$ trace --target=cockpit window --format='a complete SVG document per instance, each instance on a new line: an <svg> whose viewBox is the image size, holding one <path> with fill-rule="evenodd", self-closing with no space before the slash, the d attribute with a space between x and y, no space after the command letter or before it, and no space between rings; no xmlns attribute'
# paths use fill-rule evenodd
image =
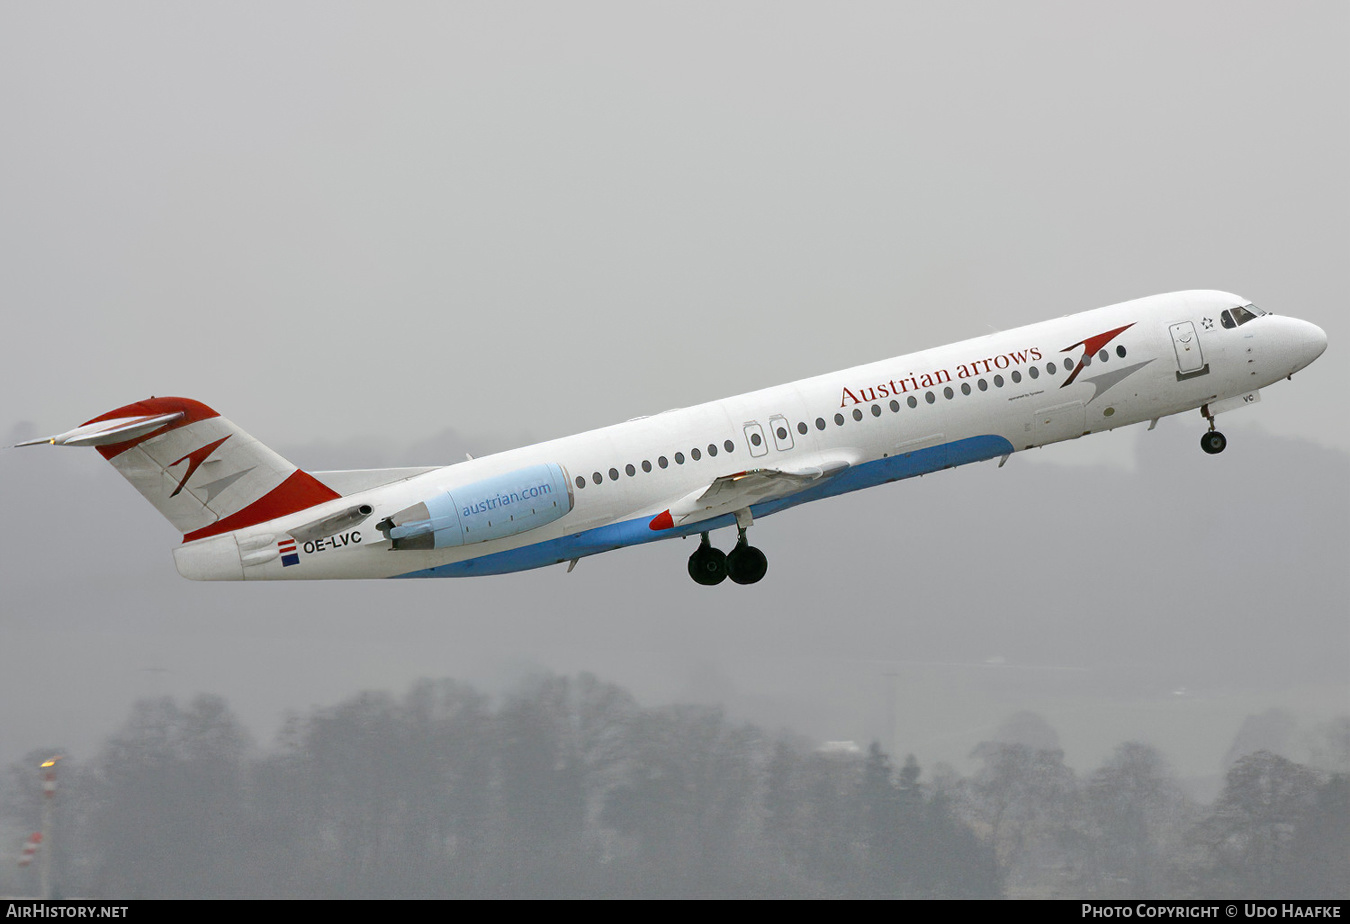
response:
<svg viewBox="0 0 1350 924"><path fill-rule="evenodd" d="M1234 328L1255 319L1258 314L1265 314L1258 309L1253 312L1254 306L1249 305L1245 307L1237 307L1225 310L1221 316L1221 323L1224 328Z"/></svg>
<svg viewBox="0 0 1350 924"><path fill-rule="evenodd" d="M1254 305L1249 303L1245 306L1245 310L1249 311L1256 316L1263 316L1269 313Z"/></svg>

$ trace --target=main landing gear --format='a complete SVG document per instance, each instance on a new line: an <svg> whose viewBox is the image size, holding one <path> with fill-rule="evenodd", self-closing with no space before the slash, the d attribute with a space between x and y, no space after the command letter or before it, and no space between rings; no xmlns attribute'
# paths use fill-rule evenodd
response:
<svg viewBox="0 0 1350 924"><path fill-rule="evenodd" d="M716 585L726 578L728 574L727 555L711 545L708 535L705 531L701 536L701 544L688 559L688 572L696 583L709 586Z"/></svg>
<svg viewBox="0 0 1350 924"><path fill-rule="evenodd" d="M753 584L762 579L767 571L767 558L761 550L748 544L745 528L739 528L736 546L728 555L712 546L707 533L702 533L700 545L690 557L688 563L689 574L697 583L709 586L718 584L728 577L736 584Z"/></svg>
<svg viewBox="0 0 1350 924"><path fill-rule="evenodd" d="M1222 452L1226 447L1227 442L1226 437L1215 429L1214 415L1208 413L1208 405L1201 409L1202 414L1209 420L1209 431L1201 436L1201 449L1208 454L1217 454Z"/></svg>

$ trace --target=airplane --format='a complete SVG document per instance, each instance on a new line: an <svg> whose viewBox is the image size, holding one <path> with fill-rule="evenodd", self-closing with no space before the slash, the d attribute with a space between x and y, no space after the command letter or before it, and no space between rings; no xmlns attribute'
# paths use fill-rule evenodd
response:
<svg viewBox="0 0 1350 924"><path fill-rule="evenodd" d="M1210 425L1200 439L1205 453L1222 453L1228 441L1215 427L1216 415L1258 402L1261 389L1302 370L1325 351L1327 335L1312 323L1267 312L1238 296L1218 291L1184 291L1143 298L582 433L443 467L303 472L203 403L186 398L151 397L100 415L73 430L18 445L93 446L184 535L173 556L180 575L193 580L241 580L458 577L508 573L567 562L569 573L582 557L667 538L701 536L687 571L700 585L755 584L767 574L767 556L746 540L753 520L816 500L971 463L1009 457L1013 453L1079 437L1197 409ZM711 544L711 531L736 527L736 546L726 554Z"/></svg>

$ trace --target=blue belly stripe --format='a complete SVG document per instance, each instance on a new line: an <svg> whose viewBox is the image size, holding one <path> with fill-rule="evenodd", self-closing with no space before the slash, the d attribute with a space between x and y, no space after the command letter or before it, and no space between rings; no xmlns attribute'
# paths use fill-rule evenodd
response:
<svg viewBox="0 0 1350 924"><path fill-rule="evenodd" d="M610 524L552 540L395 576L403 578L462 577L508 573L547 566L619 548L665 539L688 536L735 524L735 516L728 514L713 519L655 532L648 527L653 517L646 517ZM982 435L869 462L852 468L818 486L787 497L752 506L752 516L759 518L807 502L850 492L947 468L1007 455L1014 451L1012 444L1001 436Z"/></svg>

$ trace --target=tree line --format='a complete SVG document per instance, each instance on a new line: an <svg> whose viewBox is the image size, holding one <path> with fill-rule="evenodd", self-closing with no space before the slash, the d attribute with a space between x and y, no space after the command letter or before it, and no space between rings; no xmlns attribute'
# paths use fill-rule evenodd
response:
<svg viewBox="0 0 1350 924"><path fill-rule="evenodd" d="M1073 772L1056 747L997 740L979 745L969 777L941 764L926 775L913 755L896 763L881 747L821 749L787 732L772 734L706 706L641 707L624 689L585 676L538 678L497 699L451 680L418 682L403 697L370 692L290 718L270 748L258 748L222 699L203 695L184 705L166 698L143 701L91 757L69 756L61 763L52 879L65 896L124 898L786 897L814 898L1350 898L1350 777L1259 750L1236 759L1215 802L1200 805L1184 793L1160 752L1145 743L1127 742L1085 777ZM49 752L10 766L3 785L4 827L16 855L26 833L37 829L42 795L36 767ZM33 894L36 873L7 864L0 893ZM1350 736L1350 722L1341 721L1334 734Z"/></svg>

